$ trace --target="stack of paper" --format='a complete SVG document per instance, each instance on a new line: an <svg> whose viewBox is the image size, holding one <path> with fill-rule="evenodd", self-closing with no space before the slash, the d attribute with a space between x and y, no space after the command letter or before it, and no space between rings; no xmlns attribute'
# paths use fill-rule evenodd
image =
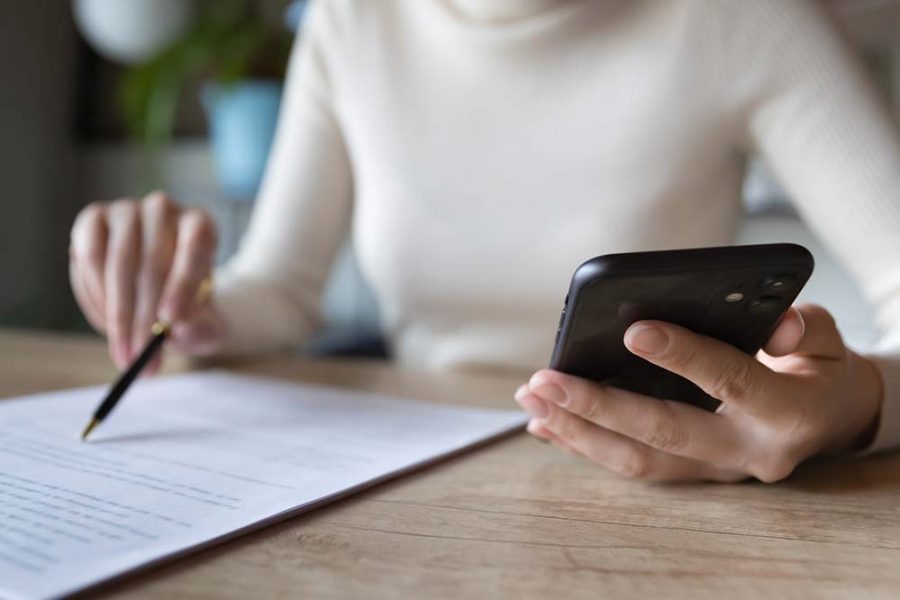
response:
<svg viewBox="0 0 900 600"><path fill-rule="evenodd" d="M106 389L96 387L0 401L0 597L41 598L63 595L126 572L255 529L521 427L526 420L520 412L460 408L399 400L375 395L212 372L144 380L134 386L117 410L86 444L78 441L77 434Z"/></svg>

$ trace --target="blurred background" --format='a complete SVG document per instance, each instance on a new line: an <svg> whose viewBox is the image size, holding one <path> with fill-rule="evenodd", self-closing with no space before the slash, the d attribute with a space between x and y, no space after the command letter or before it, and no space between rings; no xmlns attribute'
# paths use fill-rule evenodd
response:
<svg viewBox="0 0 900 600"><path fill-rule="evenodd" d="M275 125L287 53L304 15L305 0L59 0L51 2L5 2L0 4L0 234L0 326L89 332L75 305L68 284L68 233L77 211L90 201L139 196L161 187L182 203L206 207L221 227L219 261L225 260L236 248L252 207ZM804 295L833 309L851 344L866 345L875 338L872 323L854 284L792 212L788 200L761 163L754 162L745 185L746 207L740 242L797 241L813 250L818 269ZM884 91L896 116L900 114L900 3L896 0L822 0L856 47ZM333 272L323 303L328 327L313 343L313 350L329 351L378 334L376 302L358 272L348 242Z"/></svg>

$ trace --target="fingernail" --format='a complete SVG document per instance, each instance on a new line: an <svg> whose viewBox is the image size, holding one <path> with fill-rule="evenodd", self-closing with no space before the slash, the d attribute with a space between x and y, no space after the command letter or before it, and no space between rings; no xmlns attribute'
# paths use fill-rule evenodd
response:
<svg viewBox="0 0 900 600"><path fill-rule="evenodd" d="M665 331L657 327L637 324L630 327L626 332L624 339L626 346L632 349L645 354L655 354L661 352L668 346L669 338Z"/></svg>
<svg viewBox="0 0 900 600"><path fill-rule="evenodd" d="M526 395L530 391L527 384L522 384L524 385L519 386L514 394L514 399L518 400Z"/></svg>
<svg viewBox="0 0 900 600"><path fill-rule="evenodd" d="M567 402L567 396L563 389L558 385L549 383L538 386L533 392L533 393L543 399L558 405L564 406Z"/></svg>
<svg viewBox="0 0 900 600"><path fill-rule="evenodd" d="M533 417L543 420L549 415L549 408L545 401L531 394L529 394L516 401Z"/></svg>
<svg viewBox="0 0 900 600"><path fill-rule="evenodd" d="M542 432L542 425L540 421L535 419L530 419L526 427L526 431L533 436L538 440L545 443L549 443L549 441Z"/></svg>

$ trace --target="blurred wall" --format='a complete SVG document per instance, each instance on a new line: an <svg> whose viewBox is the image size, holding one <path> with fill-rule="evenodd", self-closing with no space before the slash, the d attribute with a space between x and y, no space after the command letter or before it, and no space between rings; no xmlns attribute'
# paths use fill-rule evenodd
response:
<svg viewBox="0 0 900 600"><path fill-rule="evenodd" d="M73 304L67 283L67 233L76 209L78 192L73 183L73 128L75 71L77 39L70 14L70 3L65 1L0 2L0 162L0 325L22 325L34 327L61 327L73 318Z"/></svg>

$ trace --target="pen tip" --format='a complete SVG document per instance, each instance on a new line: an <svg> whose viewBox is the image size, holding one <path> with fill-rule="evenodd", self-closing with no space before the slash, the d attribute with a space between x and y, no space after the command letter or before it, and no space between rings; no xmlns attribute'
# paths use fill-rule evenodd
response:
<svg viewBox="0 0 900 600"><path fill-rule="evenodd" d="M95 418L92 418L86 426L83 431L81 435L81 441L86 441L88 437L95 427L101 422Z"/></svg>

